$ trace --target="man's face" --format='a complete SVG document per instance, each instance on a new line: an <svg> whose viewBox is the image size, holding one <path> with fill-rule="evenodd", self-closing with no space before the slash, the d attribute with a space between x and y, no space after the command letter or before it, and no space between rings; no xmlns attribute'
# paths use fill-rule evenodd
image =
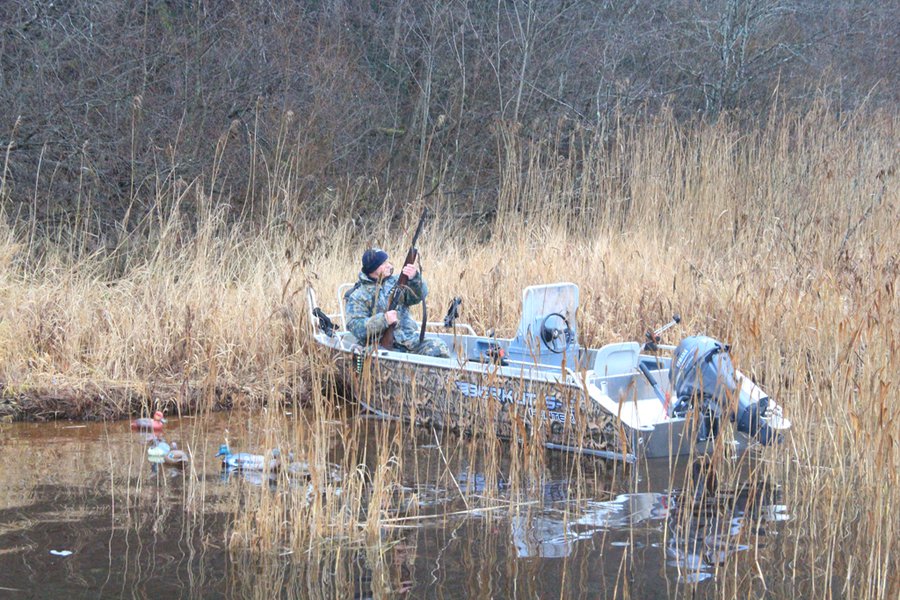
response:
<svg viewBox="0 0 900 600"><path fill-rule="evenodd" d="M370 275L371 279L379 280L384 279L389 277L393 274L394 268L390 261L385 261L374 271Z"/></svg>

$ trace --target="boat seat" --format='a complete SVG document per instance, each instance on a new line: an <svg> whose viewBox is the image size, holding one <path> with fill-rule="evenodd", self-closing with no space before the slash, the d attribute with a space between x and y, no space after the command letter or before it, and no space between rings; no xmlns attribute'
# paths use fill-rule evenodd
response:
<svg viewBox="0 0 900 600"><path fill-rule="evenodd" d="M636 342L623 342L605 345L596 352L593 367L593 371L597 377L608 377L635 373L638 367L640 351L640 345Z"/></svg>

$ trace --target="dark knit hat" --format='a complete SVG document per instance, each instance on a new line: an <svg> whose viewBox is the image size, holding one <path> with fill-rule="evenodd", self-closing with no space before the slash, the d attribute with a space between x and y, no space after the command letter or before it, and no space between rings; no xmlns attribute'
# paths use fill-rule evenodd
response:
<svg viewBox="0 0 900 600"><path fill-rule="evenodd" d="M385 251L378 248L372 248L365 251L362 257L362 272L367 275L369 275L384 263L388 259L388 255Z"/></svg>

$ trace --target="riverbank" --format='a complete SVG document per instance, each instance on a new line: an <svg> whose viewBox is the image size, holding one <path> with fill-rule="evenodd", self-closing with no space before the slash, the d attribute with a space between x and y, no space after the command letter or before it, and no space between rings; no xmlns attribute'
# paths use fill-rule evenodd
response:
<svg viewBox="0 0 900 600"><path fill-rule="evenodd" d="M257 410L277 403L283 406L302 404L302 399L308 395L306 386L299 385L295 388L284 387L274 390L261 386L220 382L210 385L200 382L164 383L92 381L66 381L58 377L48 377L18 385L0 382L0 422L30 421L39 422L58 420L91 421L110 421L151 414L158 409L168 416L194 415L203 412L233 410Z"/></svg>

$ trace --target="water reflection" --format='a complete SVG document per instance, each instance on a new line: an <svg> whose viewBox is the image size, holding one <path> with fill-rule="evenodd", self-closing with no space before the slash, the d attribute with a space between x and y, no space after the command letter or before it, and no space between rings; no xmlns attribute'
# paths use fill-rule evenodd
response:
<svg viewBox="0 0 900 600"><path fill-rule="evenodd" d="M667 565L675 570L681 583L697 583L713 577L717 565L723 564L729 556L750 550L747 540L756 540L769 534L767 527L789 519L786 506L777 503L777 492L765 483L744 487L735 494L720 491L713 496L698 499L677 490L669 493L623 493L610 500L575 503L550 503L536 510L514 515L510 520L512 543L519 558L562 558L572 556L579 543L595 539L607 532L644 530L657 533L661 540L651 543L653 547L665 549ZM611 547L641 547L641 541L608 541ZM551 497L561 495L559 490L566 482L555 482Z"/></svg>
<svg viewBox="0 0 900 600"><path fill-rule="evenodd" d="M579 506L546 507L538 512L514 516L511 520L512 540L518 557L560 558L571 555L577 541L591 539L596 534L605 530L638 526L645 521L667 518L667 496L654 493L621 494L610 501L586 502Z"/></svg>
<svg viewBox="0 0 900 600"><path fill-rule="evenodd" d="M763 481L744 485L735 492L720 491L708 497L704 495L698 498L691 494L679 493L670 495L667 507L667 540L666 549L669 566L677 569L680 582L694 583L710 579L714 576L717 566L724 564L730 556L746 552L752 548L750 544L775 533L774 526L789 518L785 506L777 503L778 493L776 488Z"/></svg>
<svg viewBox="0 0 900 600"><path fill-rule="evenodd" d="M722 491L699 501L673 486L684 472L670 475L667 464L650 464L637 478L609 470L601 463L552 454L537 473L515 477L508 458L491 473L483 468L463 440L448 442L441 453L430 433L403 448L401 481L391 490L391 518L414 514L416 519L385 530L383 545L342 547L314 555L289 550L262 557L243 551L229 552L229 525L242 489L249 485L276 493L285 484L313 492L308 465L292 458L278 473L223 470L214 455L226 432L243 448L262 448L266 433L252 417L228 415L194 420L170 420L165 435L190 450L191 462L182 470L148 458L147 449L153 437L128 431L128 423L76 425L3 425L0 447L0 579L2 592L35 597L208 597L212 596L325 598L372 597L568 597L621 595L623 576L633 597L668 594L672 583L694 584L713 579L717 566L776 534L789 515L775 488L747 485L733 492ZM382 435L367 430L362 441L366 465L372 469ZM334 459L323 477L337 487L345 475ZM376 430L389 425L373 422L366 426Z"/></svg>

